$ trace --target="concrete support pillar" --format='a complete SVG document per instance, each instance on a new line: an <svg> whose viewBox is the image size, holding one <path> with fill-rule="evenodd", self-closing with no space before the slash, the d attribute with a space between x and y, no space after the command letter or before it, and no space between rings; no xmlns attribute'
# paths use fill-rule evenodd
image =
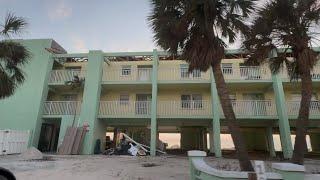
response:
<svg viewBox="0 0 320 180"><path fill-rule="evenodd" d="M210 153L214 153L213 139L213 133L212 129L209 129L209 139L210 145L209 149Z"/></svg>
<svg viewBox="0 0 320 180"><path fill-rule="evenodd" d="M291 135L290 131L290 127L288 117L287 109L285 99L285 95L284 93L282 81L278 74L273 74L272 77L273 84L273 88L275 95L277 113L279 118L279 124L280 136L283 153L284 158L286 159L290 159L293 153L293 151L291 139L290 135ZM275 57L278 55L277 54L276 50L273 50L270 55L270 57Z"/></svg>
<svg viewBox="0 0 320 180"><path fill-rule="evenodd" d="M273 128L271 127L267 127L266 130L267 139L268 143L268 148L270 155L270 157L276 157L276 154L274 146L273 135Z"/></svg>
<svg viewBox="0 0 320 180"><path fill-rule="evenodd" d="M151 128L150 147L150 152L151 156L155 156L156 154L157 135L157 97L158 89L157 85L158 73L158 54L156 49L154 49L153 52L153 58L152 77L152 95L151 114Z"/></svg>
<svg viewBox="0 0 320 180"><path fill-rule="evenodd" d="M211 146L213 145L213 149L215 154L215 157L221 157L221 151L220 132L220 105L219 98L216 86L215 80L213 74L212 68L210 68L211 73L211 92L212 110L213 117L212 122L212 128L213 134L212 132L213 143Z"/></svg>
<svg viewBox="0 0 320 180"><path fill-rule="evenodd" d="M311 143L312 151L313 152L320 152L320 133L315 133L311 132L313 133L309 133Z"/></svg>
<svg viewBox="0 0 320 180"><path fill-rule="evenodd" d="M81 108L80 118L79 125L81 126L86 123L89 125L89 130L86 134L83 144L82 149L82 154L92 154L93 152L96 139L105 137L97 137L103 135L99 134L99 136L96 132L99 123L97 118L98 114L100 98L101 88L101 84L102 70L104 57L103 56L103 52L99 50L94 51L89 51L87 70L86 68L85 84L83 96L83 100Z"/></svg>
<svg viewBox="0 0 320 180"><path fill-rule="evenodd" d="M60 126L60 128L58 142L58 149L59 147L62 143L66 132L68 126L72 126L73 120L74 120L74 116L72 115L64 115L66 116L62 116Z"/></svg>

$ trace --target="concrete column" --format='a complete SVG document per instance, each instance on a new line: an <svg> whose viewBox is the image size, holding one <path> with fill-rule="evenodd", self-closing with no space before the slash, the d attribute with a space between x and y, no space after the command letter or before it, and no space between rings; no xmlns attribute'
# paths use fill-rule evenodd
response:
<svg viewBox="0 0 320 180"><path fill-rule="evenodd" d="M268 143L268 148L270 155L270 157L276 157L276 154L274 146L273 135L273 131L272 127L267 127L266 130L267 139Z"/></svg>
<svg viewBox="0 0 320 180"><path fill-rule="evenodd" d="M94 149L94 145L97 138L103 138L101 137L97 137L97 134L95 132L97 129L98 121L97 117L98 113L100 96L101 90L101 82L103 62L104 58L103 56L103 52L99 50L89 51L87 70L86 68L85 84L83 96L83 100L81 108L79 125L81 126L85 123L88 123L89 127L89 130L86 135L84 141L82 148L82 154L92 154Z"/></svg>
<svg viewBox="0 0 320 180"><path fill-rule="evenodd" d="M221 157L221 151L220 132L220 105L219 98L216 86L215 80L213 74L212 68L210 68L211 74L210 72L211 82L211 92L212 110L213 117L212 122L212 128L213 134L212 132L213 138L213 143L211 146L213 145L214 153L215 153L215 157Z"/></svg>
<svg viewBox="0 0 320 180"><path fill-rule="evenodd" d="M290 159L293 153L293 151L290 134L290 128L286 104L282 81L278 74L273 74L272 77L273 85L273 89L275 94L276 104L277 114L279 118L279 124L280 136L283 153L284 158L286 159ZM270 55L270 57L275 57L278 55L277 54L276 50L273 50Z"/></svg>
<svg viewBox="0 0 320 180"><path fill-rule="evenodd" d="M64 115L66 116L62 116L60 126L59 136L58 143L58 149L59 147L62 143L66 132L68 126L72 126L73 120L74 120L74 116L72 115Z"/></svg>
<svg viewBox="0 0 320 180"><path fill-rule="evenodd" d="M214 148L213 143L214 145L213 138L213 133L212 129L209 129L209 135L210 149L210 153L214 153Z"/></svg>
<svg viewBox="0 0 320 180"><path fill-rule="evenodd" d="M150 147L150 152L151 156L155 156L156 154L157 135L157 96L158 90L157 86L158 72L158 54L156 49L154 49L153 52L153 58L152 77L152 95L151 114L151 128Z"/></svg>

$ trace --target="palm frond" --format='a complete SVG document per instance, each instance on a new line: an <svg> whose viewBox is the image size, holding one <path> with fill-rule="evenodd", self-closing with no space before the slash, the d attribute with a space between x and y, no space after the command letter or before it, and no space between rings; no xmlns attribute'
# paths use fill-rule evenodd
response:
<svg viewBox="0 0 320 180"><path fill-rule="evenodd" d="M3 35L8 37L11 34L18 34L22 32L27 25L27 24L26 20L22 17L15 16L13 13L8 13L5 19L5 23L0 26L3 28L0 32L0 35Z"/></svg>

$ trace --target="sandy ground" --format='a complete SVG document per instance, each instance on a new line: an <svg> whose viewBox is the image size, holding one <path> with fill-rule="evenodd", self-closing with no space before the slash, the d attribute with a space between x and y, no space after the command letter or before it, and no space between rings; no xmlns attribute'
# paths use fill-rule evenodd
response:
<svg viewBox="0 0 320 180"><path fill-rule="evenodd" d="M56 180L68 180L72 179L77 180L86 180L90 179L95 180L105 179L112 180L175 180L182 180L189 179L189 167L187 157L181 156L142 157L120 156L106 156L102 155L88 156L49 156L52 161L26 161L14 155L8 156L0 156L0 166L11 170L16 176L18 180L33 180L37 179ZM239 170L238 163L236 159L217 159L213 157L207 157L206 160L209 165L219 168L226 169ZM306 169L311 173L320 172L320 160L314 160L306 159ZM270 171L270 162L266 162L266 170ZM152 164L155 166L149 167L143 167L147 164Z"/></svg>

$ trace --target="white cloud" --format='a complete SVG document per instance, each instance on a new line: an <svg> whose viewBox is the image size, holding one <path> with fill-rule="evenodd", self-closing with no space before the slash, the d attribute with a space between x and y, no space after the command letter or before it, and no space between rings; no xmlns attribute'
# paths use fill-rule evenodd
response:
<svg viewBox="0 0 320 180"><path fill-rule="evenodd" d="M68 6L68 5L64 0L61 0L57 1L50 1L48 5L48 17L52 20L63 19L68 17L72 15L72 8Z"/></svg>

